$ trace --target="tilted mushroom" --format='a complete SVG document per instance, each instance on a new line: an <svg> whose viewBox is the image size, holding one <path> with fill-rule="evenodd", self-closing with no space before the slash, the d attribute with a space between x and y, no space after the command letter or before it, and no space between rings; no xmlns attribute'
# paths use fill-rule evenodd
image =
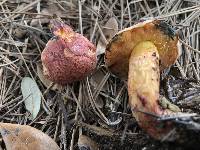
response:
<svg viewBox="0 0 200 150"><path fill-rule="evenodd" d="M43 72L46 77L50 80L56 83L61 84L71 83L75 81L81 80L91 73L94 69L96 66L97 60L96 53L96 49L94 45L86 38L80 34L77 33L73 31L71 27L63 23L60 19L54 19L50 21L50 26L52 31L55 36L56 37L50 40L49 40L46 46L41 55L41 57L43 68Z"/></svg>
<svg viewBox="0 0 200 150"><path fill-rule="evenodd" d="M105 58L106 64L111 72L116 75L124 79L128 79L128 83L129 103L131 107L133 114L141 128L142 128L147 132L153 137L157 139L161 139L165 137L174 127L169 123L162 124L152 115L159 116L171 114L174 112L171 110L162 108L159 104L160 71L171 65L175 62L178 57L180 53L180 46L179 42L178 37L170 27L167 23L159 20L146 20L148 21L141 22L131 27L125 29L116 34L112 39L107 46L106 51Z"/></svg>

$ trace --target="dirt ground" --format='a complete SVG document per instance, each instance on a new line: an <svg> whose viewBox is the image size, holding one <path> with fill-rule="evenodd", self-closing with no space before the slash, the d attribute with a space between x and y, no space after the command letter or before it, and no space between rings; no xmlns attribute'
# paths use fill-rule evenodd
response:
<svg viewBox="0 0 200 150"><path fill-rule="evenodd" d="M200 138L199 134L200 126L200 104L199 97L200 86L199 82L200 78L200 65L199 61L200 49L200 0L65 0L0 0L0 115L1 122L29 125L42 131L54 139L61 149L68 150L78 149L85 150L103 149L122 150L144 150L199 149ZM178 106L183 111L194 115L189 116L184 116L179 120L176 116L171 119L175 125L175 130L180 133L180 137L178 141L173 142L157 141L148 136L138 125L132 114L128 101L127 82L122 80L110 73L105 65L104 59L105 45L116 32L133 25L138 22L149 18L153 18L165 21L171 25L176 33L180 35L182 53L175 64L161 73L161 81L160 94L164 96L170 101ZM98 63L95 71L85 79L81 81L61 87L45 80L41 70L41 54L48 40L54 36L48 27L50 19L60 17L64 22L72 27L75 31L84 35L97 46L98 59ZM42 99L40 106L40 111L34 119L30 117L31 113L27 110L21 90L21 82L24 77L30 77L36 82L42 94ZM1 137L1 147L5 150L5 145ZM87 136L81 138L81 134Z"/></svg>

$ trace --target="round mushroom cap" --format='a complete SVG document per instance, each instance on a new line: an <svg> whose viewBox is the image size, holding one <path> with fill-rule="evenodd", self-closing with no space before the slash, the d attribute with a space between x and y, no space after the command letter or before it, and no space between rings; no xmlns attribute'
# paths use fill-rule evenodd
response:
<svg viewBox="0 0 200 150"><path fill-rule="evenodd" d="M105 54L105 62L110 71L114 74L118 76L123 79L127 79L128 75L129 65L129 58L135 46L139 43L145 41L149 41L153 42L157 49L160 56L160 66L161 70L166 69L164 68L168 67L174 63L180 54L180 43L178 39L178 36L174 31L166 22L159 20L146 20L148 21L141 22L131 27L125 29L117 33L111 40L107 46Z"/></svg>
<svg viewBox="0 0 200 150"><path fill-rule="evenodd" d="M46 46L41 55L41 57L43 68L43 72L46 77L50 80L56 83L60 84L64 84L71 83L75 81L78 81L83 79L88 75L95 69L97 61L96 53L96 49L95 47L88 39L81 35L77 33L73 32L73 31L69 26L65 25L61 22L56 22L55 27L54 33L57 37L54 38L50 40L49 41L46 45Z"/></svg>

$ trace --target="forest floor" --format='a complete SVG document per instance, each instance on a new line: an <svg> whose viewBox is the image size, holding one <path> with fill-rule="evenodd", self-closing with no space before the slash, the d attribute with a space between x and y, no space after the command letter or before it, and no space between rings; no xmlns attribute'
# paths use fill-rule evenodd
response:
<svg viewBox="0 0 200 150"><path fill-rule="evenodd" d="M70 0L66 1L60 0L1 0L0 3L0 106L1 122L28 125L38 129L47 134L55 140L61 149L78 149L82 142L86 147L93 147L92 149L123 149L138 149L149 150L158 149L162 150L173 149L184 149L189 148L198 149L200 141L199 131L200 129L200 83L200 64L199 60L200 56L200 0L88 0ZM184 112L191 113L195 113L195 117L176 122L176 126L184 135L180 141L185 141L180 144L176 142L164 142L155 141L139 128L136 121L132 115L128 100L127 83L112 75L107 69L104 62L104 53L105 46L108 41L116 32L133 25L139 21L144 19L153 18L165 21L171 25L176 33L180 35L182 52L180 57L173 66L161 73L161 86L160 94L164 96L170 101L175 104ZM60 17L67 24L71 26L76 32L81 33L97 46L98 60L98 64L94 73L82 81L67 85L60 90L60 87L53 84L45 79L42 73L41 62L41 54L48 40L53 37L49 27L49 20L56 16ZM41 108L35 119L31 117L31 113L27 110L21 90L21 83L24 77L30 77L36 82L42 94L41 103L36 103ZM39 107L35 104L28 104L32 107ZM1 139L1 147L5 147ZM84 137L80 135L85 135L91 139Z"/></svg>

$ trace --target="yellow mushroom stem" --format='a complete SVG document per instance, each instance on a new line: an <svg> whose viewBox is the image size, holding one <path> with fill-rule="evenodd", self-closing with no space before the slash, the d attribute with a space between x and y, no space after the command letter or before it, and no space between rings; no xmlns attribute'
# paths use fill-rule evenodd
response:
<svg viewBox="0 0 200 150"><path fill-rule="evenodd" d="M129 63L128 84L129 102L134 115L137 121L141 128L142 128L153 137L157 139L162 139L170 132L172 128L172 124L168 122L168 123L163 124L155 119L158 119L148 114L152 114L158 116L167 115L173 113L170 110L161 108L159 104L159 96L160 78L159 59L159 55L156 46L152 42L148 41L144 41L135 46L133 50L129 59Z"/></svg>

